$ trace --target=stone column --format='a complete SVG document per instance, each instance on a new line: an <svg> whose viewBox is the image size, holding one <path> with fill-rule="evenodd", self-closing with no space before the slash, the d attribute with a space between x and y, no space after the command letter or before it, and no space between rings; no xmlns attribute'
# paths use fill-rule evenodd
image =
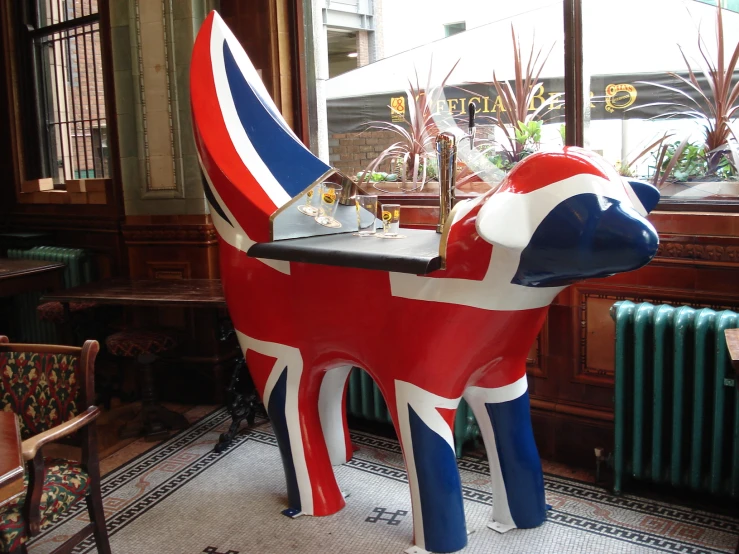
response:
<svg viewBox="0 0 739 554"><path fill-rule="evenodd" d="M189 62L194 38L213 0L110 0L112 49L114 56L114 83L118 121L123 191L127 215L178 214L205 214L207 210L192 132L189 104Z"/></svg>

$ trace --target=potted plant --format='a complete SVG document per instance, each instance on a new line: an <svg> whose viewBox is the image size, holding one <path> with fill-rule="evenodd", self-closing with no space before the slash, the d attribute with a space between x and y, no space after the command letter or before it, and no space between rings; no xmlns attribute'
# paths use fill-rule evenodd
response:
<svg viewBox="0 0 739 554"><path fill-rule="evenodd" d="M434 145L438 131L434 118L438 101L443 93L444 86L458 64L459 59L442 80L440 86L431 87L433 59L431 60L426 87L422 89L417 72L415 84L409 79L409 88L405 91L407 98L407 109L402 113L389 106L392 112L403 120L397 123L392 122L374 121L368 124L367 131L389 131L398 139L370 162L366 169L357 175L359 185L372 181L377 189L384 190L376 183L388 181L401 181L401 192L410 192L422 189L429 176L429 172L434 166L430 162L435 158ZM388 160L394 160L392 172L386 173L377 171Z"/></svg>
<svg viewBox="0 0 739 554"><path fill-rule="evenodd" d="M664 89L681 97L680 101L650 103L645 106L665 106L671 109L657 117L663 118L688 117L700 121L704 128L704 144L690 144L687 138L679 143L662 146L657 155L655 183L663 187L671 187L665 191L675 196L709 196L713 195L739 197L739 183L736 179L736 165L738 160L733 156L730 140L732 133L731 126L739 109L739 82L734 82L734 74L739 58L739 43L735 46L727 64L722 8L718 2L716 9L716 39L715 58L711 55L700 30L698 30L698 50L701 58L696 62L704 79L704 83L700 82L682 47L678 45L687 69L687 77L671 72L667 73L687 87L690 92L665 84L650 82L641 83ZM692 188L700 189L691 192Z"/></svg>
<svg viewBox="0 0 739 554"><path fill-rule="evenodd" d="M533 111L529 110L536 92L542 84L539 80L541 72L553 49L554 43L543 56L543 47L537 50L533 40L525 66L520 41L516 35L515 29L511 25L514 61L514 76L513 83L498 81L494 70L493 75L493 85L500 100L495 117L493 119L495 126L501 130L505 141L502 151L491 154L490 161L503 170L507 170L526 156L539 149L541 140L542 114L555 102L559 100L561 94L552 95Z"/></svg>

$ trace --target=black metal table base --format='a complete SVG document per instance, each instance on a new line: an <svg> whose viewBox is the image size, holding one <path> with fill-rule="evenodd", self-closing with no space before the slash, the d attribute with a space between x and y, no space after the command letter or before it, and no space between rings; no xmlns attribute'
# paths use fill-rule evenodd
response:
<svg viewBox="0 0 739 554"><path fill-rule="evenodd" d="M232 419L228 431L220 435L218 444L214 448L214 452L218 453L222 452L230 446L241 426L242 421L246 421L248 426L253 426L257 409L260 403L253 384L246 368L245 360L242 356L235 365L227 391L228 397L227 409Z"/></svg>
<svg viewBox="0 0 739 554"><path fill-rule="evenodd" d="M246 366L243 355L236 360L227 392L227 409L232 419L229 429L220 435L218 444L214 447L214 452L220 453L227 449L232 443L241 426L242 422L246 421L248 426L253 426L257 411L261 409L261 403ZM225 325L220 339L226 341L234 335L233 327Z"/></svg>

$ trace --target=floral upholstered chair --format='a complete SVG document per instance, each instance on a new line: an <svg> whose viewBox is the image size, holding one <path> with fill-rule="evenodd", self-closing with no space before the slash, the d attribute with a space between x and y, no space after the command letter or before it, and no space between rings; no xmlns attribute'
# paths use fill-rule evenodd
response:
<svg viewBox="0 0 739 554"><path fill-rule="evenodd" d="M110 554L101 495L96 423L100 410L94 404L94 363L99 347L97 341L86 341L82 347L18 344L10 344L5 336L0 336L0 410L15 412L18 418L22 442L22 455L26 465L26 493L0 507L0 553L26 554L26 542L79 501L85 500L91 522L53 552L69 552L74 545L93 533L99 553ZM81 446L81 462L64 459L44 458L43 446L56 441Z"/></svg>

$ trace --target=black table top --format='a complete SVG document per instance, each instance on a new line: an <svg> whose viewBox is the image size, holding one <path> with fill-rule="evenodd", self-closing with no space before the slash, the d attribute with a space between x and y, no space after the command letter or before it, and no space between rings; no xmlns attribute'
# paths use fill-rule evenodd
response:
<svg viewBox="0 0 739 554"><path fill-rule="evenodd" d="M348 233L281 240L254 244L246 253L251 257L267 259L379 270L413 274L427 274L441 268L442 264L439 248L441 235L432 230L402 229L399 232L407 238L387 239L372 237L358 237Z"/></svg>

